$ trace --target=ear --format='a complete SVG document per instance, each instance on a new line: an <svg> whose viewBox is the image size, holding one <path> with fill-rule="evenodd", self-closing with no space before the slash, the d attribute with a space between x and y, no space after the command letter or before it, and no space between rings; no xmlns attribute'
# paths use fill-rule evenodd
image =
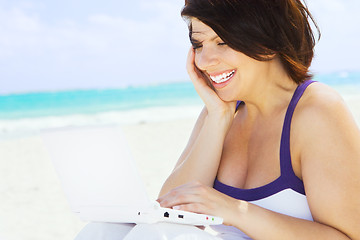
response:
<svg viewBox="0 0 360 240"><path fill-rule="evenodd" d="M263 46L261 46L263 50L264 54L259 54L258 56L264 61L269 61L275 59L278 55L276 51L270 49Z"/></svg>
<svg viewBox="0 0 360 240"><path fill-rule="evenodd" d="M267 53L258 55L260 57L261 61L270 61L278 57L278 53L274 52L275 51L268 50Z"/></svg>
<svg viewBox="0 0 360 240"><path fill-rule="evenodd" d="M263 56L265 60L265 61L269 61L275 59L277 56L277 54L275 53L266 55Z"/></svg>

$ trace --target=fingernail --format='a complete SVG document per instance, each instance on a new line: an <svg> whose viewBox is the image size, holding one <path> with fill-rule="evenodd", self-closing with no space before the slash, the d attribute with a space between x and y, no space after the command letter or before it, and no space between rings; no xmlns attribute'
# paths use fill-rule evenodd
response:
<svg viewBox="0 0 360 240"><path fill-rule="evenodd" d="M172 209L177 210L181 209L180 208L180 206L173 206Z"/></svg>

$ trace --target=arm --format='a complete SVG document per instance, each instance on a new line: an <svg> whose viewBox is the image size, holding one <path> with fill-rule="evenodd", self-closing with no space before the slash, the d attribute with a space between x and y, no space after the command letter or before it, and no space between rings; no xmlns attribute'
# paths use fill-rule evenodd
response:
<svg viewBox="0 0 360 240"><path fill-rule="evenodd" d="M311 211L315 222L299 219L273 212L249 203L231 198L199 183L192 184L172 190L168 195L160 200L162 206L174 207L184 210L215 215L223 217L225 224L235 226L250 236L255 239L360 239L360 133L351 115L343 102L337 94L330 93L329 96L321 96L311 100L315 104L309 104L300 111L293 126L296 132L296 148L300 149L301 171Z"/></svg>
<svg viewBox="0 0 360 240"><path fill-rule="evenodd" d="M310 104L301 109L293 126L296 131L297 136L295 140L300 153L301 168L302 178L304 182L308 202L315 222L307 221L286 216L262 209L251 204L242 203L244 211L237 223L239 228L243 229L256 239L262 239L265 235L267 239L360 239L360 132L353 118L339 95L331 90L326 89L322 86L316 86L322 92L309 99ZM262 229L261 232L255 229Z"/></svg>
<svg viewBox="0 0 360 240"><path fill-rule="evenodd" d="M218 97L216 93L209 86L207 82L206 77L195 65L195 59L194 50L190 48L187 61L187 70L197 92L204 102L205 106L198 119L188 143L173 171L164 184L160 192L159 196L164 195L172 189L179 186L192 181L199 181L208 186L212 186L218 170L224 141L225 137L234 117L236 102L225 102Z"/></svg>
<svg viewBox="0 0 360 240"><path fill-rule="evenodd" d="M308 109L310 116L316 116L316 118L310 120L312 124L307 124L307 129L304 133L301 144L304 150L301 158L302 174L311 210L315 221L327 225L331 226L345 233L352 239L360 239L360 133L359 129L350 112L341 97L336 93L329 91L318 97L322 99L316 99L317 105Z"/></svg>
<svg viewBox="0 0 360 240"><path fill-rule="evenodd" d="M173 171L164 184L159 195L161 196L168 192L172 189L183 184L194 181L198 181L208 186L212 186L219 166L223 144L227 128L227 124L220 118L212 118L207 115L206 109L204 109L200 115L187 146L178 161Z"/></svg>

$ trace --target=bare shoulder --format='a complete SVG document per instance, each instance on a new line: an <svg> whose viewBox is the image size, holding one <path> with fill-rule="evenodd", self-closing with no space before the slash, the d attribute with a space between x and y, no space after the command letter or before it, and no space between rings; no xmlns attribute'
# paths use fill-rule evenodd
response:
<svg viewBox="0 0 360 240"><path fill-rule="evenodd" d="M345 158L349 159L360 158L360 131L354 118L341 95L336 91L330 87L324 84L316 82L312 84L306 89L295 110L292 122L292 139L294 146L294 151L299 158L302 173L300 174L303 178L304 163L316 164L322 164ZM338 158L332 158L328 154L339 154ZM353 165L355 162L349 162L348 165Z"/></svg>
<svg viewBox="0 0 360 240"><path fill-rule="evenodd" d="M317 111L321 110L321 112L326 111L333 111L340 107L346 107L345 103L342 97L339 93L329 86L319 82L315 82L308 86L306 90L302 99L299 105L308 111Z"/></svg>
<svg viewBox="0 0 360 240"><path fill-rule="evenodd" d="M316 82L316 83L311 84L305 92L296 109L294 115L294 124L298 130L307 130L302 132L310 134L324 130L328 132L334 131L338 131L339 129L346 130L358 131L358 127L352 114L346 104L342 96L332 88L324 84Z"/></svg>
<svg viewBox="0 0 360 240"><path fill-rule="evenodd" d="M305 92L303 97L300 101L296 110L295 111L293 121L293 126L296 131L296 137L298 149L302 156L306 154L311 155L319 153L324 150L331 148L335 151L335 149L343 148L343 154L354 151L358 152L360 144L360 131L354 118L341 95L336 91L327 85L320 83L312 83ZM325 158L317 158L320 160Z"/></svg>
<svg viewBox="0 0 360 240"><path fill-rule="evenodd" d="M309 86L295 111L293 120L296 139L296 147L299 152L302 178L304 183L307 198L315 221L323 223L333 227L345 233L349 236L359 236L360 232L359 228L354 223L360 222L360 195L358 191L360 188L360 131L352 115L340 94L331 88L321 83L314 83Z"/></svg>

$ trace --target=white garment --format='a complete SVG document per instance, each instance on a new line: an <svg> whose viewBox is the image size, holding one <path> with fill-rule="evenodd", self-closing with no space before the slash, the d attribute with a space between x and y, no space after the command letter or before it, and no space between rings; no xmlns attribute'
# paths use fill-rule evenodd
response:
<svg viewBox="0 0 360 240"><path fill-rule="evenodd" d="M308 204L306 196L296 192L291 189L286 189L268 197L255 201L249 201L251 203L269 210L286 215L306 220L313 221L312 215ZM232 239L227 237L231 235L236 236L241 239L252 239L244 233L235 227L222 225L215 225L210 227L216 232L224 239Z"/></svg>

